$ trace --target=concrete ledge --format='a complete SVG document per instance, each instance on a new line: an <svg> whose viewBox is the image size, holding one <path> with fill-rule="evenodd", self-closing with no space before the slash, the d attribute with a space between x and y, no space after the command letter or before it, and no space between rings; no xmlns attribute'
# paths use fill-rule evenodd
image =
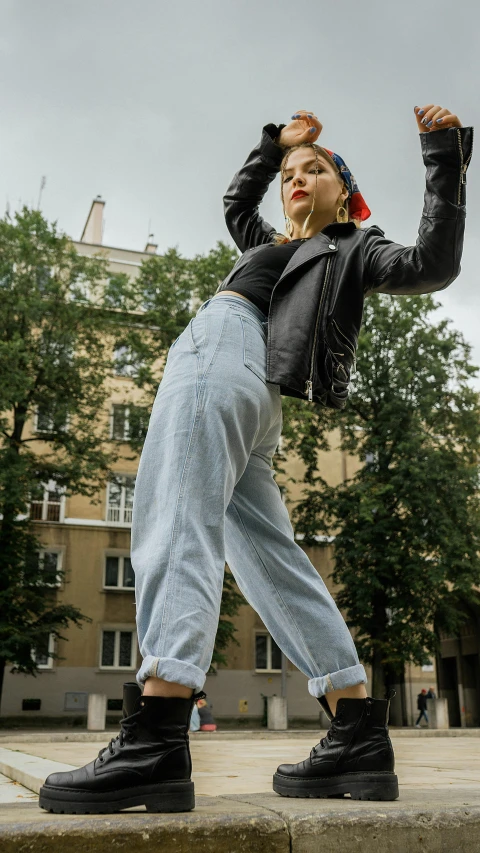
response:
<svg viewBox="0 0 480 853"><path fill-rule="evenodd" d="M81 816L50 815L39 810L38 806L22 806L0 807L0 848L3 853L18 853L31 849L38 853L90 853L111 853L111 849L128 851L128 853L149 853L153 850L166 850L171 853L213 853L290 853L290 840L287 826L282 818L259 805L230 801L225 798L198 798L194 812L171 815L148 815L143 811L130 811L115 815Z"/></svg>
<svg viewBox="0 0 480 853"><path fill-rule="evenodd" d="M476 792L457 790L451 798L451 805L440 807L437 799L425 799L419 804L417 792L409 791L401 794L400 799L394 802L373 803L344 800L341 806L339 800L307 800L279 798L274 794L263 794L239 797L242 802L257 803L269 808L285 821L290 836L292 853L318 853L322 850L340 850L354 853L443 853L448 850L457 853L478 853L480 849L480 807Z"/></svg>
<svg viewBox="0 0 480 853"><path fill-rule="evenodd" d="M72 765L66 764L59 762L34 756L24 753L2 748L0 748L0 772L13 781L19 783L35 793L38 794L41 787L46 777L51 773L69 771L76 768Z"/></svg>
<svg viewBox="0 0 480 853"><path fill-rule="evenodd" d="M447 850L474 853L480 850L480 806L472 801L471 792L456 792L450 806L440 809L432 802L425 802L420 806L414 792L393 803L368 803L344 800L341 806L339 800L292 800L266 794L228 797L198 797L194 812L171 815L147 815L144 811L134 810L115 815L83 816L49 815L32 804L0 806L0 848L3 853L16 853L33 850L37 853L90 853L109 853L113 848L131 853L148 853L152 850L167 850L172 853L236 853L317 853L321 850L344 850L352 853L443 853Z"/></svg>

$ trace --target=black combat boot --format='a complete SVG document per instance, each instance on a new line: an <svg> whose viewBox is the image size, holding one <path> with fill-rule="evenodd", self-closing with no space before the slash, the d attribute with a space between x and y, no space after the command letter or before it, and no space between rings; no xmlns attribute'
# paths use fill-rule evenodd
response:
<svg viewBox="0 0 480 853"><path fill-rule="evenodd" d="M323 696L319 701L331 721L327 735L311 750L309 758L302 762L292 765L288 764L280 765L273 777L273 790L284 796L309 798L341 797L349 793L352 799L367 800L393 800L399 797L397 777L394 772L394 754L388 731L389 700L359 699L342 698L338 700L335 717L331 713Z"/></svg>
<svg viewBox="0 0 480 853"><path fill-rule="evenodd" d="M53 773L49 776L40 790L39 806L54 813L82 814L89 813L110 813L134 806L145 805L148 812L172 812L192 810L195 806L194 787L191 777L191 762L188 731L194 700L205 696L202 692L189 699L143 696L137 685L127 683L124 687L124 703L120 734L101 750L95 760L83 767L70 772Z"/></svg>

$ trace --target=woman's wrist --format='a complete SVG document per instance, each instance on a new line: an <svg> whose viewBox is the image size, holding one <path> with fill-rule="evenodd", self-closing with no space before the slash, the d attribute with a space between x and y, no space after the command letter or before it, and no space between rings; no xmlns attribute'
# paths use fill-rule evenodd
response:
<svg viewBox="0 0 480 853"><path fill-rule="evenodd" d="M284 144L281 144L280 139L282 131L285 126L284 124L277 125L270 124L265 127L268 128L268 132L272 142L280 148L284 148Z"/></svg>

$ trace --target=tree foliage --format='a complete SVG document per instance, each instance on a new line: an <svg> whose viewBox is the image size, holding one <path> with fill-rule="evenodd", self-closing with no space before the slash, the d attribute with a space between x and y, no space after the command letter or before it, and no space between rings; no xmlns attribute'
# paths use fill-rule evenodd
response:
<svg viewBox="0 0 480 853"><path fill-rule="evenodd" d="M66 236L58 232L56 224L49 224L38 211L25 209L0 221L0 360L2 379L0 388L0 690L6 660L22 672L33 673L37 669L31 651L50 634L58 635L69 623L80 624L83 618L78 609L63 601L45 580L31 506L42 507L45 494L81 494L93 498L108 477L115 453L101 442L108 437L108 420L101 421L108 392L104 379L111 370L111 352L105 344L113 322L102 300L107 270L103 261L80 256Z"/></svg>
<svg viewBox="0 0 480 853"><path fill-rule="evenodd" d="M480 399L471 382L477 371L470 363L471 348L448 321L435 322L431 316L437 306L431 296L391 298L373 295L367 302L357 358L357 371L347 409L335 413L295 401L289 413L284 450L295 450L306 464L305 496L291 513L297 532L304 532L306 545L318 534L335 534L335 567L332 578L341 587L336 601L345 610L348 624L356 630L356 640L361 658L373 665L374 688L380 696L382 685L402 678L404 663L424 664L436 649L439 629L458 629L462 599L476 599L480 578L480 520L478 462L480 443ZM334 425L341 428L341 448L364 463L353 477L335 487L327 484L318 471L318 453Z"/></svg>

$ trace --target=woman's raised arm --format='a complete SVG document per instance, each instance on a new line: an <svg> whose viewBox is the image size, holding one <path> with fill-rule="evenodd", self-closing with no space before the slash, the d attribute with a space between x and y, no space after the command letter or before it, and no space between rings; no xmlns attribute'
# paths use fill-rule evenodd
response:
<svg viewBox="0 0 480 853"><path fill-rule="evenodd" d="M243 165L233 178L223 199L226 224L229 231L238 248L243 252L248 249L271 241L277 230L260 216L259 207L269 186L279 171L285 148L306 140L316 141L323 127L313 113L301 109L292 117L292 121L287 125L267 124L263 129L260 142L252 151Z"/></svg>
<svg viewBox="0 0 480 853"><path fill-rule="evenodd" d="M466 173L472 155L473 127L462 127L457 116L438 106L428 105L423 108L414 107L426 171L426 185L423 210L415 246L406 247L388 240L377 226L365 230L365 289L367 293L377 292L393 294L417 294L433 292L446 288L459 275L465 225Z"/></svg>

